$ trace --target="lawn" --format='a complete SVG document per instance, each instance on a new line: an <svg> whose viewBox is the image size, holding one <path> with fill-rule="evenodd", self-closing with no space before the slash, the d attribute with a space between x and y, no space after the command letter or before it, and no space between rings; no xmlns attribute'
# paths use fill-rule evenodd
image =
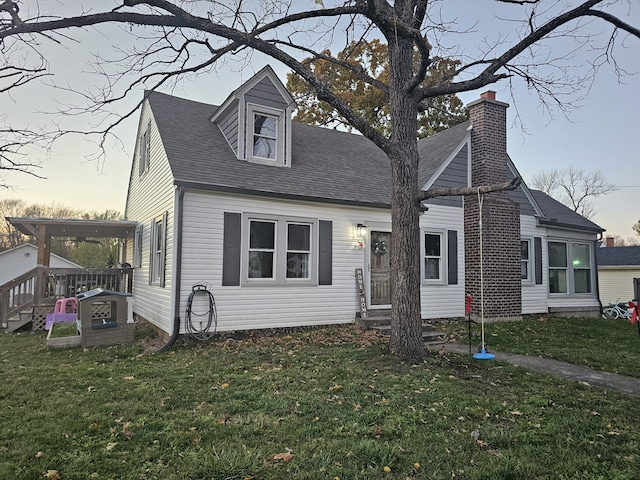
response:
<svg viewBox="0 0 640 480"><path fill-rule="evenodd" d="M200 344L180 341L169 354L152 353L141 346L47 349L43 334L0 334L0 478L15 479L363 479L638 479L640 468L640 419L637 411L638 399L534 373L497 361L477 362L467 356L431 354L422 365L407 365L386 354L383 340L350 326L315 330L283 336Z"/></svg>
<svg viewBox="0 0 640 480"><path fill-rule="evenodd" d="M640 378L640 336L637 324L631 324L627 319L607 320L600 318L582 319L554 318L542 317L518 322L507 322L487 323L485 329L485 340L491 350L539 356L587 366L591 368ZM468 344L467 322L456 322L441 326L461 343ZM472 345L480 345L480 326L472 326Z"/></svg>

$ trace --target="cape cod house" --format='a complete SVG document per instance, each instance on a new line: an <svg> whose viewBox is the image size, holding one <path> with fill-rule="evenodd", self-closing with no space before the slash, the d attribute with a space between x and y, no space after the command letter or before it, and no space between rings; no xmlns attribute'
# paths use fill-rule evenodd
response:
<svg viewBox="0 0 640 480"><path fill-rule="evenodd" d="M355 272L362 270L364 298L369 309L390 307L390 170L387 156L363 136L292 122L295 106L289 93L268 66L230 94L222 106L211 105L148 91L141 112L125 210L126 219L139 223L134 237L127 242L128 262L134 266L134 313L167 332L185 331L185 313L189 296L196 285L205 285L215 298L219 331L347 323L353 322L361 307ZM584 315L600 312L593 249L603 229L545 195L521 184L517 190L478 197L444 197L427 200L420 219L422 316L426 319L464 317L467 292L479 299L480 277L483 273L486 318L512 318L535 313L562 312ZM467 186L501 182L519 175L506 150L506 104L497 100L491 91L469 105L470 121L420 141L420 187ZM479 206L482 210L483 262L479 262ZM479 313L479 301L473 300L474 313Z"/></svg>

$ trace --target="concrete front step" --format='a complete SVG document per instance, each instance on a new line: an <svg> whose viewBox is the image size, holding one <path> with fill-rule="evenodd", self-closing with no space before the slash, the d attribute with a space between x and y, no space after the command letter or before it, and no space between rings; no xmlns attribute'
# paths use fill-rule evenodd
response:
<svg viewBox="0 0 640 480"><path fill-rule="evenodd" d="M429 324L422 324L422 336L425 341L429 341L444 340L446 337L446 333L442 332L438 332L434 330L433 326ZM377 331L384 336L390 335L390 331L391 329L390 325L384 325L371 328Z"/></svg>

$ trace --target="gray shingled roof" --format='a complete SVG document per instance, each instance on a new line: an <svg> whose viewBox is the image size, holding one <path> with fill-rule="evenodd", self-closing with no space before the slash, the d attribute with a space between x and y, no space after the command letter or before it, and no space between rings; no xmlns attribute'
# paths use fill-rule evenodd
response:
<svg viewBox="0 0 640 480"><path fill-rule="evenodd" d="M391 186L389 161L379 148L363 136L292 122L292 158L290 167L273 167L238 160L218 127L208 120L218 107L154 92L147 95L163 142L176 183L209 189L245 192L329 202L369 205L389 205Z"/></svg>
<svg viewBox="0 0 640 480"><path fill-rule="evenodd" d="M418 176L421 189L431 178L442 164L456 149L467 135L470 122L467 121L432 136L418 140L418 152L420 156L420 162Z"/></svg>
<svg viewBox="0 0 640 480"><path fill-rule="evenodd" d="M538 205L543 212L543 216L540 220L541 223L550 226L566 227L575 228L600 233L605 230L593 222L582 216L563 204L541 191L531 189L530 191Z"/></svg>
<svg viewBox="0 0 640 480"><path fill-rule="evenodd" d="M362 136L304 124L292 122L292 158L290 167L275 167L238 160L219 128L208 119L219 107L151 91L148 98L176 183L198 188L247 193L354 205L389 206L391 187L389 160L385 154L369 140ZM465 122L418 142L418 149L421 159L419 170L419 186L423 186L461 143L467 133L469 122ZM540 191L531 190L535 200L545 214L541 221L546 224L602 232L602 228Z"/></svg>
<svg viewBox="0 0 640 480"><path fill-rule="evenodd" d="M603 266L640 266L640 246L624 246L620 247L607 247L597 248L596 251L597 264Z"/></svg>

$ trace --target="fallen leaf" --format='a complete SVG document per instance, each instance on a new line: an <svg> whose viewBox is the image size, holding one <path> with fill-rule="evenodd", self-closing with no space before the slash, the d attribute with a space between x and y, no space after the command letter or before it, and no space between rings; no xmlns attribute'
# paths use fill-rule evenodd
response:
<svg viewBox="0 0 640 480"><path fill-rule="evenodd" d="M523 415L523 413L519 411L514 411L510 412L512 415L516 415L519 416Z"/></svg>
<svg viewBox="0 0 640 480"><path fill-rule="evenodd" d="M106 450L110 451L114 449L117 444L116 442L111 442L106 445Z"/></svg>
<svg viewBox="0 0 640 480"><path fill-rule="evenodd" d="M229 383L224 383L220 385L220 388L223 389L229 387Z"/></svg>
<svg viewBox="0 0 640 480"><path fill-rule="evenodd" d="M289 461L290 460L294 457L294 455L288 452L282 452L284 453L273 454L272 457L275 460Z"/></svg>
<svg viewBox="0 0 640 480"><path fill-rule="evenodd" d="M288 452L284 452L282 453L277 453L270 456L264 461L265 465L269 465L273 466L279 463L286 462L290 461L294 456L294 455Z"/></svg>
<svg viewBox="0 0 640 480"><path fill-rule="evenodd" d="M60 476L57 470L48 470L46 474L45 473L45 478L49 479L50 480L59 480L60 478Z"/></svg>
<svg viewBox="0 0 640 480"><path fill-rule="evenodd" d="M44 455L42 451L38 451L35 456L35 458L40 458Z"/></svg>
<svg viewBox="0 0 640 480"><path fill-rule="evenodd" d="M122 379L127 380L134 380L134 376L126 376Z"/></svg>

